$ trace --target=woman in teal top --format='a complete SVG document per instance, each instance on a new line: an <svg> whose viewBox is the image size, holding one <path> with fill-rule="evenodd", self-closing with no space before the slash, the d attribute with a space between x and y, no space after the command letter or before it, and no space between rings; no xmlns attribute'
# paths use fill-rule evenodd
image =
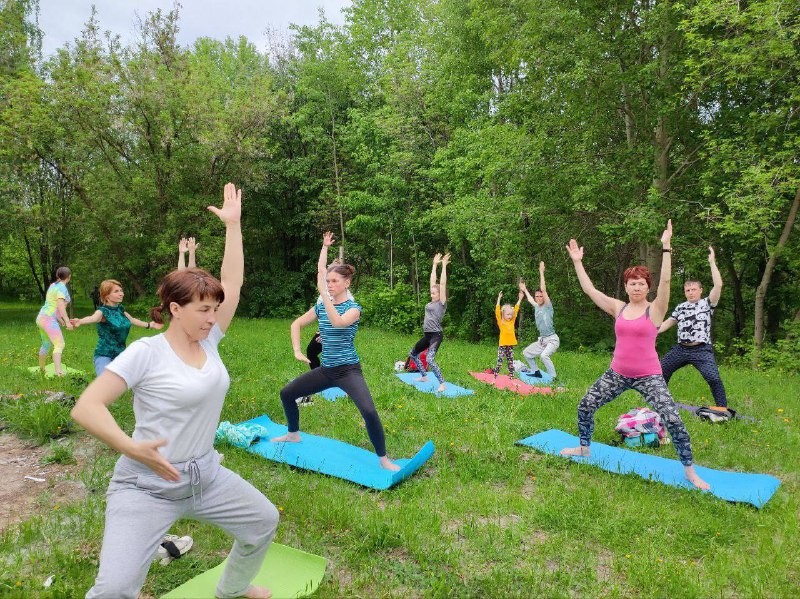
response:
<svg viewBox="0 0 800 599"><path fill-rule="evenodd" d="M125 350L127 337L132 324L144 328L161 329L164 325L151 321L143 321L135 318L126 312L121 302L124 298L124 292L119 282L115 280L104 280L99 287L101 305L92 315L79 319L72 319L72 325L76 328L83 324L97 323L98 341L94 354L94 363L96 375L100 375L109 363Z"/></svg>

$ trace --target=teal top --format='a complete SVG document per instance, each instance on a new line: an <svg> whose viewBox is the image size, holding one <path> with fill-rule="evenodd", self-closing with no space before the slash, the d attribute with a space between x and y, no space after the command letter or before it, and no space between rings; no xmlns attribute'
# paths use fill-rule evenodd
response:
<svg viewBox="0 0 800 599"><path fill-rule="evenodd" d="M115 358L125 350L127 337L131 326L131 322L125 315L124 305L120 304L113 307L112 306L102 305L98 308L103 315L104 321L97 323L98 341L94 354L95 357L104 357Z"/></svg>
<svg viewBox="0 0 800 599"><path fill-rule="evenodd" d="M325 367L332 367L360 363L354 344L354 338L357 331L360 319L348 326L339 328L333 326L328 317L324 304L318 303L313 306L319 322L319 327L322 345L321 365ZM353 300L347 299L342 303L333 305L340 316L350 309L355 308L361 311L361 306Z"/></svg>

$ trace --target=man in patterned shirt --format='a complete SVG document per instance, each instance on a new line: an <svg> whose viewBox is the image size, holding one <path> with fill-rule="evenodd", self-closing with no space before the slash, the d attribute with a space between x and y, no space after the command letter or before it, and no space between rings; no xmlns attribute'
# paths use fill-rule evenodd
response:
<svg viewBox="0 0 800 599"><path fill-rule="evenodd" d="M662 323L659 329L660 334L678 323L678 343L662 358L661 363L664 379L668 382L675 371L690 364L696 367L710 387L716 406L722 408L727 406L725 389L721 379L711 343L711 319L720 297L723 283L719 270L715 262L715 254L713 248L709 247L709 262L712 276L713 286L707 298L702 298L702 284L696 280L688 280L683 284L687 301L677 305L671 316Z"/></svg>

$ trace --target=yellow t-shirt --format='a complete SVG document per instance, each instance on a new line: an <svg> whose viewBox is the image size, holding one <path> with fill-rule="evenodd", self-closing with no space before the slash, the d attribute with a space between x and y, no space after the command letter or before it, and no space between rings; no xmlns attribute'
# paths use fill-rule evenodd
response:
<svg viewBox="0 0 800 599"><path fill-rule="evenodd" d="M518 303L514 308L513 316L511 320L504 320L502 317L502 311L500 306L496 305L495 313L496 319L500 331L499 346L512 346L517 345L517 341L515 333L514 325L519 309Z"/></svg>

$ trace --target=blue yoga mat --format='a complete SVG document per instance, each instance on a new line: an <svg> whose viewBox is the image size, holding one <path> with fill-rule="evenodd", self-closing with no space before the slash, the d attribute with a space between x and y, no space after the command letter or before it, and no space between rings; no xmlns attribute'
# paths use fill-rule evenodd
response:
<svg viewBox="0 0 800 599"><path fill-rule="evenodd" d="M332 387L317 393L325 399L332 402L339 398L344 397L348 397L345 391L338 387Z"/></svg>
<svg viewBox="0 0 800 599"><path fill-rule="evenodd" d="M394 472L381 468L378 458L374 452L336 440L307 433L301 431L301 442L297 443L286 442L274 443L268 440L261 440L249 447L247 451L273 461L284 463L300 468L318 472L353 482L369 488L381 490L390 488L414 474L434 454L434 444L429 440L412 458L393 460L402 468L398 471ZM271 437L285 435L288 427L274 423L268 416L264 415L244 423L261 425L269 431Z"/></svg>
<svg viewBox="0 0 800 599"><path fill-rule="evenodd" d="M437 392L439 383L435 376L429 373L427 382L422 382L415 380L421 376L417 371L412 373L395 373L398 378L404 382L414 387L420 391L446 397L455 397L474 394L474 390L464 388L449 382L445 382L447 388L442 392Z"/></svg>
<svg viewBox="0 0 800 599"><path fill-rule="evenodd" d="M518 371L517 374L520 380L528 384L533 385L548 385L554 378L546 372L540 371L541 377L535 377L529 372Z"/></svg>
<svg viewBox="0 0 800 599"><path fill-rule="evenodd" d="M610 472L625 474L635 474L643 478L660 482L672 486L694 489L693 485L685 479L684 468L679 461L632 451L599 443L591 443L591 457L570 457L575 461L592 464ZM708 492L720 498L733 502L749 503L758 508L763 507L776 491L780 484L779 479L769 475L722 471L695 465L695 469L700 477L711 485ZM522 439L518 444L529 446L549 454L559 455L560 449L579 446L579 438L562 431L553 429Z"/></svg>

